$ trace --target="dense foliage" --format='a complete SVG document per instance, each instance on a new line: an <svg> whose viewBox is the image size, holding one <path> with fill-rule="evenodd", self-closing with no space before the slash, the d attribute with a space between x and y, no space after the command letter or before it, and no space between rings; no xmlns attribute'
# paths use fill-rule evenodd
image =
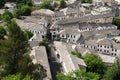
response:
<svg viewBox="0 0 120 80"><path fill-rule="evenodd" d="M18 74L14 75L9 75L5 77L2 78L2 80L34 80L30 78L32 77L28 75L26 75L23 79L21 74Z"/></svg>
<svg viewBox="0 0 120 80"><path fill-rule="evenodd" d="M92 0L81 0L81 3L92 3Z"/></svg>
<svg viewBox="0 0 120 80"><path fill-rule="evenodd" d="M47 9L53 9L51 4L51 0L45 0L40 4L40 8Z"/></svg>
<svg viewBox="0 0 120 80"><path fill-rule="evenodd" d="M120 28L120 16L116 17L113 19L113 24L117 25L119 30Z"/></svg>
<svg viewBox="0 0 120 80"><path fill-rule="evenodd" d="M65 1L64 0L60 0L60 8L65 8L67 5Z"/></svg>
<svg viewBox="0 0 120 80"><path fill-rule="evenodd" d="M25 5L22 5L24 6L20 6L22 7L17 9L14 11L14 17L16 18L20 18L20 16L30 16L31 14L31 8L29 6Z"/></svg>
<svg viewBox="0 0 120 80"><path fill-rule="evenodd" d="M120 80L120 59L118 59L113 65L112 67L108 68L108 69L105 75L103 80Z"/></svg>
<svg viewBox="0 0 120 80"><path fill-rule="evenodd" d="M18 7L20 7L24 5L32 6L32 0L16 0L17 6Z"/></svg>
<svg viewBox="0 0 120 80"><path fill-rule="evenodd" d="M10 75L15 75L13 74L21 73L22 77L25 77L28 73L34 80L43 79L46 75L46 70L44 70L43 66L35 64L33 64L31 59L28 53L28 52L30 49L28 42L28 37L26 36L28 36L25 32L21 30L19 26L13 21L11 21L7 26L7 34L5 39L0 39L0 67L1 65L0 70L0 78ZM2 35L5 32L1 32Z"/></svg>
<svg viewBox="0 0 120 80"><path fill-rule="evenodd" d="M2 20L4 20L6 22L10 22L10 21L13 17L12 13L7 10L5 10L4 14L1 15Z"/></svg>
<svg viewBox="0 0 120 80"><path fill-rule="evenodd" d="M99 78L100 78L98 74L90 72L86 72L85 70L77 70L75 71L74 71L70 73L69 73L66 75L65 75L61 73L57 73L57 79L60 80L99 80Z"/></svg>
<svg viewBox="0 0 120 80"><path fill-rule="evenodd" d="M71 54L77 56L79 58L83 59L82 55L81 54L81 53L75 51L71 51Z"/></svg>
<svg viewBox="0 0 120 80"><path fill-rule="evenodd" d="M92 72L100 74L101 76L104 75L105 70L106 72L106 67L104 61L103 63L102 59L97 56L93 54L87 54L89 55L85 56L84 60L87 66L87 72Z"/></svg>

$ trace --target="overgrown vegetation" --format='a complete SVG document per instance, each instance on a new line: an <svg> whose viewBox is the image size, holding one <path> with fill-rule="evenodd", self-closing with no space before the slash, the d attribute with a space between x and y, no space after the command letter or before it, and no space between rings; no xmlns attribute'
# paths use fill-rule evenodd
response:
<svg viewBox="0 0 120 80"><path fill-rule="evenodd" d="M90 4L94 1L90 0L81 0L81 3L90 3Z"/></svg>
<svg viewBox="0 0 120 80"><path fill-rule="evenodd" d="M57 79L60 80L99 80L100 78L98 74L96 73L90 72L86 72L86 70L76 70L72 72L71 72L66 75L65 75L61 73L57 73Z"/></svg>
<svg viewBox="0 0 120 80"><path fill-rule="evenodd" d="M50 0L45 0L40 4L40 8L45 9L51 9L52 11L53 8L51 4L52 1Z"/></svg>
<svg viewBox="0 0 120 80"><path fill-rule="evenodd" d="M120 29L120 16L116 17L113 19L113 24L114 24L119 27L117 28Z"/></svg>
<svg viewBox="0 0 120 80"><path fill-rule="evenodd" d="M75 51L71 51L71 54L77 56L79 58L83 59L82 55L81 54L81 53Z"/></svg>
<svg viewBox="0 0 120 80"><path fill-rule="evenodd" d="M20 28L15 22L16 21L10 21L9 25L7 22L7 26L6 28L2 28L1 26L0 31L0 37L1 35L0 42L0 67L1 65L0 70L0 79L6 80L5 79L7 78L2 78L7 76L10 75L17 75L15 74L19 73L22 75L22 79L23 78L28 75L29 75L35 80L40 80L38 79L42 80L46 75L46 70L44 70L43 66L37 64L33 64L28 52L29 52L30 48L29 44L28 43L28 38L29 38L27 34L23 31ZM8 80L10 80L9 78Z"/></svg>

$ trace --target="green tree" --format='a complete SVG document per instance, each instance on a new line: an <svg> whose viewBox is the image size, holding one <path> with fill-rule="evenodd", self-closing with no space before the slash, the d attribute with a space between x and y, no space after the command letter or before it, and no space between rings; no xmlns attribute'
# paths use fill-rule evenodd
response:
<svg viewBox="0 0 120 80"><path fill-rule="evenodd" d="M6 0L1 0L0 3L0 8L4 7L5 1Z"/></svg>
<svg viewBox="0 0 120 80"><path fill-rule="evenodd" d="M11 74L12 75L19 73L21 73L21 74L24 78L27 74L31 75L34 80L38 80L41 79L41 80L46 76L46 72L43 67L43 66L35 64L37 65L35 65L33 64L31 59L28 53L28 52L30 48L29 49L28 39L26 33L20 29L20 28L14 21L10 21L12 22L8 24L7 29L8 32L7 37L5 40L0 40L0 66L3 66L0 69L0 78L4 77Z"/></svg>
<svg viewBox="0 0 120 80"><path fill-rule="evenodd" d="M113 19L113 24L117 25L119 30L120 28L120 16L116 17Z"/></svg>
<svg viewBox="0 0 120 80"><path fill-rule="evenodd" d="M0 39L4 39L5 35L7 34L5 29L1 26L0 27Z"/></svg>
<svg viewBox="0 0 120 80"><path fill-rule="evenodd" d="M67 5L65 1L64 0L60 0L60 8L65 8Z"/></svg>
<svg viewBox="0 0 120 80"><path fill-rule="evenodd" d="M86 72L85 70L76 70L74 71L69 73L65 75L61 73L57 73L57 79L60 80L99 80L99 78L100 78L98 74L90 72Z"/></svg>
<svg viewBox="0 0 120 80"><path fill-rule="evenodd" d="M16 18L20 18L20 17L22 14L22 12L20 8L18 10L17 8L14 12L14 17Z"/></svg>
<svg viewBox="0 0 120 80"><path fill-rule="evenodd" d="M119 80L120 78L120 59L116 59L118 60L113 64L113 66L109 68L108 69L105 75L103 80Z"/></svg>
<svg viewBox="0 0 120 80"><path fill-rule="evenodd" d="M9 23L13 17L12 13L7 10L5 10L4 14L1 15L3 16L1 16L4 21Z"/></svg>
<svg viewBox="0 0 120 80"><path fill-rule="evenodd" d="M27 34L29 40L34 34L33 33L27 30L25 30L26 35Z"/></svg>
<svg viewBox="0 0 120 80"><path fill-rule="evenodd" d="M103 62L101 58L93 54L87 54L89 55L85 56L84 60L87 66L87 71L90 72L94 72L100 74L102 78L102 74L103 76L105 71L106 71L106 67L104 62Z"/></svg>
<svg viewBox="0 0 120 80"><path fill-rule="evenodd" d="M50 53L51 51L49 45L48 47L49 43L48 39L42 39L44 40L40 42L39 45L40 46L45 46L47 51L47 53ZM50 54L48 54L48 55L49 55Z"/></svg>
<svg viewBox="0 0 120 80"><path fill-rule="evenodd" d="M45 0L40 4L40 8L47 9L53 9L51 5L51 0Z"/></svg>
<svg viewBox="0 0 120 80"><path fill-rule="evenodd" d="M2 16L4 19L4 16L9 15L10 19L14 18L13 17L12 13L7 10L6 9Z"/></svg>
<svg viewBox="0 0 120 80"><path fill-rule="evenodd" d="M17 74L15 75L9 75L5 77L2 78L2 80L32 80L30 76L28 75L26 75L23 79L21 74Z"/></svg>
<svg viewBox="0 0 120 80"><path fill-rule="evenodd" d="M33 6L32 5L32 0L16 0L17 5L19 8L23 5Z"/></svg>
<svg viewBox="0 0 120 80"><path fill-rule="evenodd" d="M30 16L31 14L31 8L29 6L25 5L21 7L21 9L22 15L26 16Z"/></svg>
<svg viewBox="0 0 120 80"><path fill-rule="evenodd" d="M90 3L90 4L94 1L90 0L81 0L81 3Z"/></svg>
<svg viewBox="0 0 120 80"><path fill-rule="evenodd" d="M81 53L75 51L71 51L71 54L74 55L75 55L79 58L83 59L82 55L81 54Z"/></svg>

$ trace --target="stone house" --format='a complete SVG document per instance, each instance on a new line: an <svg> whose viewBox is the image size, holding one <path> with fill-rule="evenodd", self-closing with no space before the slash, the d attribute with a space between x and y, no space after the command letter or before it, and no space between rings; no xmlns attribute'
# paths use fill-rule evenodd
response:
<svg viewBox="0 0 120 80"><path fill-rule="evenodd" d="M86 65L83 60L69 53L71 52L68 50L68 48L65 43L56 41L55 40L54 45L56 49L56 53L58 60L59 63L61 63L62 67L61 66L61 71L65 74L66 74L74 70L81 69L87 68L86 67Z"/></svg>

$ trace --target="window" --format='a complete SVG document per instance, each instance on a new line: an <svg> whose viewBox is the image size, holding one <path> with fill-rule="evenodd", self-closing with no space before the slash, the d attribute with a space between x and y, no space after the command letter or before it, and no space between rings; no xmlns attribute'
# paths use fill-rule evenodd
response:
<svg viewBox="0 0 120 80"><path fill-rule="evenodd" d="M103 51L106 52L106 50Z"/></svg>
<svg viewBox="0 0 120 80"><path fill-rule="evenodd" d="M92 46L91 47L92 49Z"/></svg>
<svg viewBox="0 0 120 80"><path fill-rule="evenodd" d="M99 49L98 50L99 52Z"/></svg>
<svg viewBox="0 0 120 80"><path fill-rule="evenodd" d="M102 45L101 46L102 48Z"/></svg>
<svg viewBox="0 0 120 80"><path fill-rule="evenodd" d="M112 54L113 56L113 53Z"/></svg>
<svg viewBox="0 0 120 80"><path fill-rule="evenodd" d="M64 35L61 36L64 37Z"/></svg>
<svg viewBox="0 0 120 80"><path fill-rule="evenodd" d="M111 50L114 51L114 49Z"/></svg>
<svg viewBox="0 0 120 80"><path fill-rule="evenodd" d="M106 48L106 46L103 47Z"/></svg>
<svg viewBox="0 0 120 80"><path fill-rule="evenodd" d="M99 48L99 45L98 46Z"/></svg>
<svg viewBox="0 0 120 80"><path fill-rule="evenodd" d="M74 37L75 39L75 36Z"/></svg>
<svg viewBox="0 0 120 80"><path fill-rule="evenodd" d="M58 53L57 56L58 60L60 57L60 55Z"/></svg>
<svg viewBox="0 0 120 80"><path fill-rule="evenodd" d="M115 52L117 52L117 49L115 49Z"/></svg>

